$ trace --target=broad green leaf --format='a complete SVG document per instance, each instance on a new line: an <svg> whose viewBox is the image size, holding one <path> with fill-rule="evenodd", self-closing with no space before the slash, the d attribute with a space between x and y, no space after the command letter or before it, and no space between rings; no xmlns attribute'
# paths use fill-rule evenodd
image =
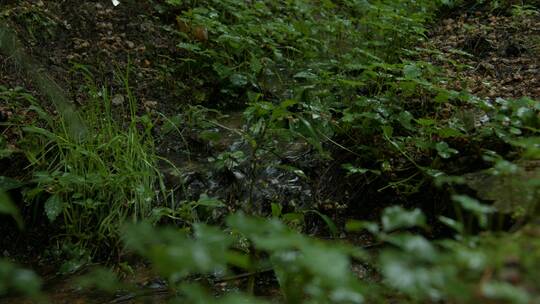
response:
<svg viewBox="0 0 540 304"><path fill-rule="evenodd" d="M219 141L222 135L218 132L211 130L205 130L201 132L200 133L199 135L201 139L212 142L216 142Z"/></svg>
<svg viewBox="0 0 540 304"><path fill-rule="evenodd" d="M382 224L383 228L386 232L398 229L405 229L415 227L426 227L426 220L425 216L420 209L416 209L409 211L399 206L387 207L383 212L382 219Z"/></svg>
<svg viewBox="0 0 540 304"><path fill-rule="evenodd" d="M477 200L468 196L464 195L455 195L451 197L456 202L460 203L463 208L469 211L480 214L489 214L495 212L495 208L492 207L487 205L482 204Z"/></svg>
<svg viewBox="0 0 540 304"><path fill-rule="evenodd" d="M406 111L402 111L398 116L398 120L402 126L409 130L414 130L414 128L411 122L414 118L412 114L410 112Z"/></svg>
<svg viewBox="0 0 540 304"><path fill-rule="evenodd" d="M501 301L501 303L508 303L523 304L532 303L531 298L527 292L523 287L514 286L508 283L504 282L496 282L488 281L481 286L481 291L484 296L489 299L496 301Z"/></svg>
<svg viewBox="0 0 540 304"><path fill-rule="evenodd" d="M316 130L309 121L301 117L299 117L299 119L302 123L303 125L306 129L308 133L305 138L309 143L317 149L320 153L324 153L324 150L320 140L320 138Z"/></svg>
<svg viewBox="0 0 540 304"><path fill-rule="evenodd" d="M303 255L300 261L304 263L304 267L310 270L318 277L328 279L334 283L345 282L350 273L349 268L350 263L348 257L338 249L319 244L311 244L305 246L302 250ZM330 264L329 261L333 261Z"/></svg>
<svg viewBox="0 0 540 304"><path fill-rule="evenodd" d="M435 147L438 153L441 157L446 159L449 158L454 155L460 153L455 149L451 148L447 143L443 141L436 144Z"/></svg>
<svg viewBox="0 0 540 304"><path fill-rule="evenodd" d="M381 126L381 128L383 132L383 133L387 138L391 138L393 134L394 130L393 127L392 127L388 125L384 125L386 126Z"/></svg>
<svg viewBox="0 0 540 304"><path fill-rule="evenodd" d="M455 195L451 198L460 204L464 209L469 211L473 213L477 218L481 227L485 228L487 225L487 219L488 221L487 215L495 212L496 210L494 207L482 204L477 200L468 196L464 195Z"/></svg>
<svg viewBox="0 0 540 304"><path fill-rule="evenodd" d="M251 56L250 63L250 68L253 73L257 74L262 70L263 66L260 60L255 56Z"/></svg>
<svg viewBox="0 0 540 304"><path fill-rule="evenodd" d="M221 207L225 207L225 205L218 199L214 197L210 197L205 193L204 193L200 195L199 199L196 203L197 206L213 207L216 208Z"/></svg>
<svg viewBox="0 0 540 304"><path fill-rule="evenodd" d="M415 64L409 64L404 66L403 71L404 76L408 79L418 79L422 74L422 72L420 68Z"/></svg>
<svg viewBox="0 0 540 304"><path fill-rule="evenodd" d="M393 235L387 235L382 237L383 240L396 246L400 248L407 253L426 261L433 261L437 258L437 253L434 247L428 240L423 237L419 235L416 235L405 233L401 234Z"/></svg>
<svg viewBox="0 0 540 304"><path fill-rule="evenodd" d="M51 195L45 203L45 211L46 215L50 222L52 222L62 213L64 206L60 196L58 195Z"/></svg>
<svg viewBox="0 0 540 304"><path fill-rule="evenodd" d="M410 254L403 254L391 251L382 253L380 259L381 271L384 276L386 284L401 291L414 298L420 299L425 298L429 298L436 301L443 297L441 290L443 286L448 283L446 275L442 270L419 262L416 258Z"/></svg>
<svg viewBox="0 0 540 304"><path fill-rule="evenodd" d="M40 292L42 284L42 281L33 271L21 268L6 260L0 259L0 296L6 295L9 293L17 293L29 296L37 296ZM11 302L20 302L18 301L8 301Z"/></svg>
<svg viewBox="0 0 540 304"><path fill-rule="evenodd" d="M236 87L243 87L248 84L248 80L246 76L241 74L235 73L230 76L230 80L232 85Z"/></svg>
<svg viewBox="0 0 540 304"><path fill-rule="evenodd" d="M369 232L373 234L378 234L380 230L379 225L375 223L366 221L352 220L351 220L346 223L345 229L348 231L355 232L359 232L363 230L367 230Z"/></svg>
<svg viewBox="0 0 540 304"><path fill-rule="evenodd" d="M456 231L457 233L462 234L464 231L464 227L462 223L450 218L444 216L440 216L439 219L442 223Z"/></svg>
<svg viewBox="0 0 540 304"><path fill-rule="evenodd" d="M282 213L282 208L284 207L280 204L276 203L271 203L272 216L275 217L280 217Z"/></svg>
<svg viewBox="0 0 540 304"><path fill-rule="evenodd" d="M437 134L442 138L459 137L463 136L462 132L454 128L446 127L445 128L441 128L437 130Z"/></svg>

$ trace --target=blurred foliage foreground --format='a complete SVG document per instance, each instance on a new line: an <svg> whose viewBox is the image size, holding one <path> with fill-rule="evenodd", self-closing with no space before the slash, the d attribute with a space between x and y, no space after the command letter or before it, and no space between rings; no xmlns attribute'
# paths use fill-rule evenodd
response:
<svg viewBox="0 0 540 304"><path fill-rule="evenodd" d="M193 100L175 117L140 112L132 87L130 67L114 75L122 93L121 99L95 80L87 67L74 63L74 69L83 76L88 101L76 111L53 81L38 72L38 64L27 58L14 34L6 27L0 28L0 51L14 60L35 84L44 101L24 89L0 86L0 101L11 107L24 107L33 121L1 119L0 160L24 159L24 170L0 177L0 212L13 231L28 228L29 223L41 222L54 233L48 255L64 261L58 273L77 273L73 288L136 297L142 291L120 277L133 274L132 259L147 261L154 272L166 281L167 300L173 303L372 303L376 302L521 303L540 303L540 227L538 220L540 189L540 102L526 97L511 99L478 97L470 93L459 75L448 76L437 61L465 70L471 70L425 44L428 25L438 23L437 15L462 6L509 13L518 25L521 19L539 17L534 2L498 1L366 1L305 1L170 0L149 2L157 15L175 15L174 22L162 26L175 35L182 58L162 72L176 75L183 85L175 88ZM298 164L287 160L284 143L302 143L309 147L310 158L324 164L337 161L343 177L407 204L398 207L386 202L376 208L381 220L363 221L341 215L336 218L324 213L316 203L297 206L281 201L260 201L256 194L259 173L271 166L305 180L312 178ZM192 201L181 184L170 190L161 166L167 165L174 176L182 176L182 169L156 153L157 142L170 132L177 132L189 148L186 130L197 130L199 140L211 145L221 141L215 126L226 128L213 119L217 111L204 107L244 107L242 128L232 130L241 139L241 146L208 158L213 170L234 176L247 185L244 195L232 206L221 197L203 194ZM0 297L22 295L38 303L47 302L39 275L18 266L6 256L0 260ZM317 217L333 238L329 241L307 235L307 214ZM259 297L261 277L280 291L269 297ZM55 21L36 12L26 11L24 16L40 17L24 25ZM114 267L90 267L92 261L117 259ZM219 291L215 286L229 282L243 282L239 286ZM353 244L353 235L371 238L371 244ZM357 214L372 214L362 206L347 206ZM441 202L422 194L443 193ZM15 10L5 10L2 18L9 18ZM462 51L453 50L454 55L473 56Z"/></svg>

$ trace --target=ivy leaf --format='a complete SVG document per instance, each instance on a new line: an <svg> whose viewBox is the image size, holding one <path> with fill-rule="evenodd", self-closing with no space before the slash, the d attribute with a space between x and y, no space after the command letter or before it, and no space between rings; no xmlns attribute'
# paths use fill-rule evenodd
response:
<svg viewBox="0 0 540 304"><path fill-rule="evenodd" d="M52 222L53 222L63 210L63 204L60 197L57 195L52 195L45 203L45 210L47 217L51 223Z"/></svg>

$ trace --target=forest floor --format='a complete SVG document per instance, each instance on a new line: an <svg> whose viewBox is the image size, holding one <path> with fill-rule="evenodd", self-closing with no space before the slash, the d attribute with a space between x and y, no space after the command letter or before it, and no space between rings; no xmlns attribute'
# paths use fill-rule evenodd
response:
<svg viewBox="0 0 540 304"><path fill-rule="evenodd" d="M148 113L158 121L161 113L172 116L185 105L200 103L201 94L209 95L218 94L217 88L203 87L189 79L180 79L173 68L183 56L183 50L178 48L173 29L177 26L172 12L158 12L148 1L136 1L132 4L115 7L108 1L67 0L62 1L18 0L8 2L0 10L0 21L6 21L22 40L25 52L35 63L34 68L42 71L52 78L63 90L67 99L78 105L85 104L87 93L81 89L85 84L85 78L78 70L81 66L89 71L98 85L110 86L113 103L120 108L124 102L122 85L114 75L129 68L132 78L133 93L139 101L139 113ZM434 50L426 61L442 66L455 81L447 84L448 88L459 90L466 88L480 97L495 98L519 98L525 96L540 100L540 14L524 14L518 19L486 11L455 11L444 16L432 26L424 44L417 47ZM42 275L50 278L50 296L58 303L92 303L93 295L82 295L54 279L56 275L34 255L49 244L44 237L50 231L42 226L35 226L25 233L7 236L0 244L0 249L9 244L15 245L3 251L4 256L18 256L22 262L31 260L44 268ZM0 87L9 88L23 87L40 101L45 100L43 94L23 69L11 57L0 55ZM0 102L0 121L18 124L28 123L35 119L23 102L4 103ZM330 200L336 200L335 192L345 190L328 188L318 190L322 209L330 210L336 222L340 222L340 216L352 210L339 210L338 206L328 206ZM0 171L3 175L15 178L25 174L26 161L15 161L0 161ZM158 298L163 296L159 291L162 286L152 274L137 270L140 276L130 279L145 288L153 285ZM174 155L183 146L170 143L178 139L163 135L159 144L164 157ZM201 159L225 150L234 142L234 138L217 146L201 148L199 154ZM15 129L0 129L12 149L17 150L19 135ZM215 188L226 188L234 192L229 182L219 179ZM193 146L197 146L197 133L186 137ZM328 180L318 182L332 184L332 180L341 176L322 176ZM348 185L349 196L354 197L355 185ZM219 109L226 113L236 113L237 109ZM181 157L175 161L185 167L185 159ZM143 297L130 303L149 301ZM312 234L323 234L313 227ZM234 120L225 124L233 125L240 123ZM304 151L299 143L298 155ZM44 103L45 107L53 111L51 106ZM371 241L358 241L366 245ZM379 210L372 215L377 218ZM116 303L127 303L119 299ZM308 166L318 166L314 162Z"/></svg>

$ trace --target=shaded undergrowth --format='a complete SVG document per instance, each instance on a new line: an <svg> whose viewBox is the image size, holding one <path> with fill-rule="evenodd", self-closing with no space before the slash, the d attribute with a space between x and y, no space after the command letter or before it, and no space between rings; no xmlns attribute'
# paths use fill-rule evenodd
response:
<svg viewBox="0 0 540 304"><path fill-rule="evenodd" d="M50 255L67 259L59 271L74 272L94 258L129 260L134 255L144 258L167 283L173 302L212 303L265 302L256 298L259 277L270 272L280 292L279 300L289 303L350 303L398 301L405 302L460 302L497 301L527 303L538 300L540 287L533 270L538 268L537 220L539 200L539 102L528 97L486 98L473 95L464 80L459 87L448 84L460 81L459 75L449 75L438 63L459 71L473 69L434 49L420 47L427 37L427 26L438 21L437 13L463 4L507 12L511 1L498 3L437 1L181 1L149 2L165 31L177 38L178 60L158 69L165 75L177 75L172 89L190 97L191 105L169 118L136 104L129 72L119 75L111 90L94 83L90 70L76 63L88 101L76 113L60 105L43 77L32 78L43 95L51 98L60 115L38 104L34 96L20 88L0 87L0 97L15 109L25 107L34 123L9 121L3 125L0 158L25 157L28 163L27 172L0 178L0 211L9 215L22 227L24 221L17 209L36 211L32 216L57 229ZM29 283L28 295L39 296L39 279L9 263L0 274L0 294L25 291L24 285ZM115 273L100 267L76 282L80 286L111 292L119 290L138 294L118 281ZM156 140L165 141L178 140L166 154L176 156L177 166L164 177L158 162L174 165L156 155ZM244 108L242 124L232 126L223 124L220 112L207 107ZM4 39L7 32L0 32L0 47L29 70L32 65ZM240 288L217 299L203 288L229 284ZM513 6L519 17L535 18L530 5ZM315 239L307 233L332 236L330 241ZM120 263L123 274L133 271L128 263ZM20 200L15 204L3 193L8 191ZM469 56L464 50L452 49L450 53ZM191 170L193 161L203 164Z"/></svg>

